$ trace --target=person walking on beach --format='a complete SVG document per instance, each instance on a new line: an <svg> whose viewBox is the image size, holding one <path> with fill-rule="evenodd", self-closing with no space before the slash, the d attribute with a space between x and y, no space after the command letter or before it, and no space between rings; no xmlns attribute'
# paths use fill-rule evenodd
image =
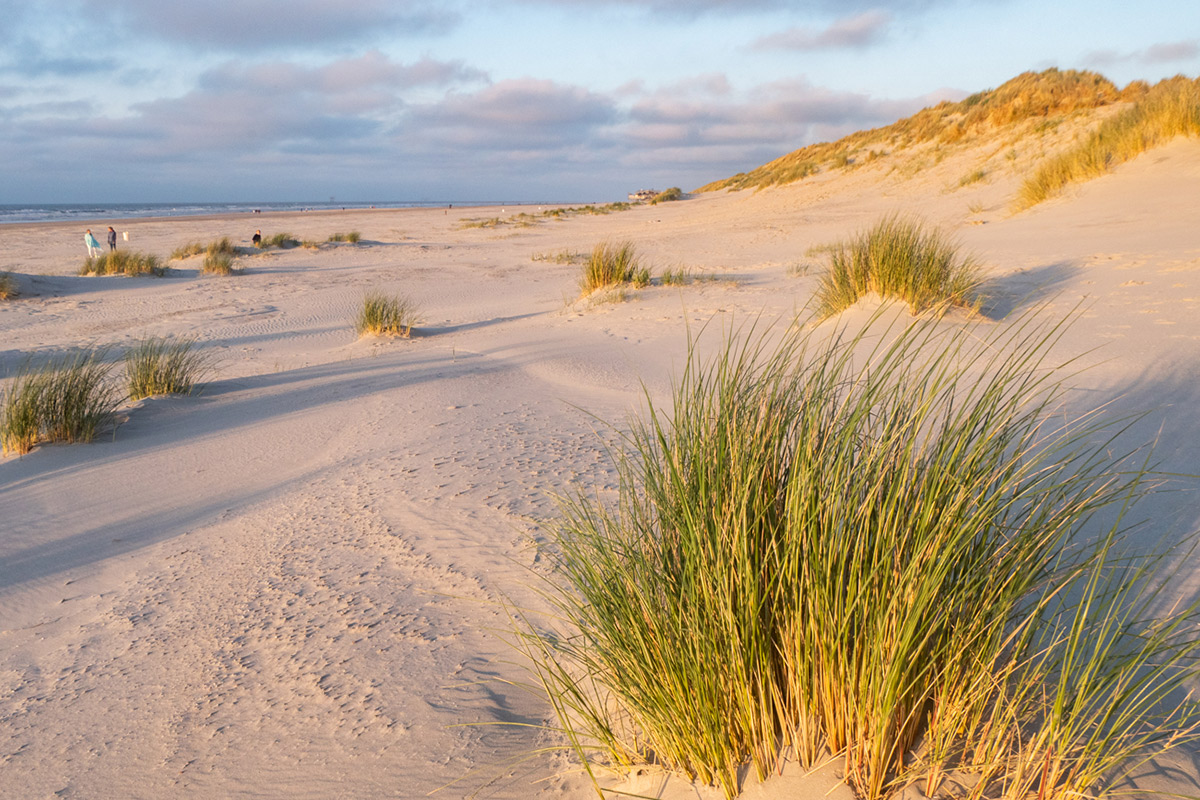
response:
<svg viewBox="0 0 1200 800"><path fill-rule="evenodd" d="M111 252L116 250L117 235L116 232L112 226L108 226L107 240Z"/></svg>
<svg viewBox="0 0 1200 800"><path fill-rule="evenodd" d="M88 249L89 258L97 258L100 254L100 245L97 239L95 238L90 229L87 229L84 239L86 245Z"/></svg>

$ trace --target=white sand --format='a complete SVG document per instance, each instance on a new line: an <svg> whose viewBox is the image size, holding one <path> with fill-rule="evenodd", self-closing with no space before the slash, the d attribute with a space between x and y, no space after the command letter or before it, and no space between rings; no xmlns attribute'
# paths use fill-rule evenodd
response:
<svg viewBox="0 0 1200 800"><path fill-rule="evenodd" d="M461 228L461 221L537 209L388 210L96 223L130 232L130 247L166 256L179 245L226 235L246 246L255 228L321 241L333 232L362 231L364 243L249 255L246 275L226 278L198 275L199 259L179 263L169 279L82 278L83 225L0 226L0 269L16 272L24 297L0 304L0 374L10 374L30 354L47 355L90 344L127 345L146 335L196 335L220 363L202 397L148 399L125 409L121 428L91 445L47 446L0 462L0 793L13 798L418 797L455 780L439 797L594 797L591 786L549 755L506 767L545 741L534 729L476 723L543 721L547 706L509 683L526 679L503 642L503 597L538 608L527 570L557 492L611 486L613 478L588 413L617 423L640 406L642 387L663 400L686 351L686 327L723 326L758 315L787 316L808 302L821 261L804 251L864 227L889 210L915 211L951 230L984 259L1005 311L1043 301L1048 320L1085 306L1054 355L1065 357L1095 348L1093 369L1072 380L1083 403L1151 412L1132 432L1145 441L1161 432L1158 454L1166 471L1200 473L1197 369L1200 365L1200 142L1181 140L1021 216L1007 214L1016 179L998 166L983 183L953 188L992 151L966 151L908 181L875 166L765 192L721 195L525 227ZM631 238L659 270L682 265L721 280L632 292L626 303L574 304L579 267L532 259L533 254L585 250L605 239ZM366 289L408 293L423 306L425 321L411 340L358 340L350 323ZM795 770L749 791L749 798L850 797L833 768L810 779ZM1200 527L1194 493L1162 495L1143 511L1153 520L1148 536ZM719 796L648 777L634 788L676 797ZM1191 771L1163 779L1183 791L1195 791Z"/></svg>

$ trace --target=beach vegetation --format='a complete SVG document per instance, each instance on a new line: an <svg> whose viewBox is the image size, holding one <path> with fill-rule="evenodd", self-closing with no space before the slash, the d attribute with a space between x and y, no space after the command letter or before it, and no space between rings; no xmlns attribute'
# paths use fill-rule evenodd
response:
<svg viewBox="0 0 1200 800"><path fill-rule="evenodd" d="M236 268L234 256L226 252L211 252L206 254L201 268L201 272L207 274L227 275L241 274L243 270Z"/></svg>
<svg viewBox="0 0 1200 800"><path fill-rule="evenodd" d="M1022 183L1014 204L1017 210L1026 209L1057 195L1068 185L1093 179L1148 150L1166 143L1175 137L1200 135L1200 80L1178 76L1163 81L1144 91L1132 106L1105 120L1083 141L1042 163L1033 174Z"/></svg>
<svg viewBox="0 0 1200 800"><path fill-rule="evenodd" d="M175 249L170 256L174 260L184 259L203 254L210 255L220 254L237 255L237 249L229 237L222 237L206 244L199 242L192 242Z"/></svg>
<svg viewBox="0 0 1200 800"><path fill-rule="evenodd" d="M122 399L109 380L111 366L106 360L106 349L93 349L52 359L37 368L28 361L10 381L3 395L3 420L0 426L0 446L4 453L26 454L40 442L91 442L101 430L113 423L116 408Z"/></svg>
<svg viewBox="0 0 1200 800"><path fill-rule="evenodd" d="M695 278L691 270L681 265L675 268L668 268L663 270L659 279L661 285L668 286L672 285L679 286L687 285L693 282Z"/></svg>
<svg viewBox="0 0 1200 800"><path fill-rule="evenodd" d="M872 148L890 152L927 143L932 146L963 143L1000 128L1028 121L1060 120L1066 115L1119 102L1122 94L1115 85L1101 75L1086 71L1049 69L1044 71L1024 73L994 89L978 93L958 102L945 101L887 126L855 133L834 142L817 143L792 152L750 171L705 185L696 191L736 190L788 184L818 173L824 168L849 165L851 154Z"/></svg>
<svg viewBox="0 0 1200 800"><path fill-rule="evenodd" d="M129 399L134 400L157 395L176 394L190 395L197 390L203 377L211 368L210 357L196 349L197 341L195 337L164 338L150 337L141 341L125 353L126 382Z"/></svg>
<svg viewBox="0 0 1200 800"><path fill-rule="evenodd" d="M984 181L987 176L987 171L981 168L973 171L962 176L959 180L958 185L960 188Z"/></svg>
<svg viewBox="0 0 1200 800"><path fill-rule="evenodd" d="M79 275L113 275L120 274L133 276L146 275L161 277L165 275L167 270L156 255L127 250L116 250L103 253L99 256L86 258L79 271Z"/></svg>
<svg viewBox="0 0 1200 800"><path fill-rule="evenodd" d="M661 202L667 202L678 201L683 198L683 193L680 187L670 187L654 196L650 202L652 206Z"/></svg>
<svg viewBox="0 0 1200 800"><path fill-rule="evenodd" d="M978 291L982 283L981 267L974 257L962 254L958 245L937 229L930 229L917 219L890 215L836 247L829 253L829 267L821 279L816 292L816 300L820 315L830 316L852 305L864 296L871 293L903 300L914 314L930 310L941 311L954 306L976 311L982 301Z"/></svg>
<svg viewBox="0 0 1200 800"><path fill-rule="evenodd" d="M1169 558L1127 546L1137 501L1152 489L1143 451L1118 444L1129 420L1063 412L1062 368L1044 364L1064 327L1037 325L1032 315L1011 326L946 328L928 319L884 326L879 315L860 334L814 324L732 335L714 358L702 358L695 345L665 410L652 402L612 452L620 490L610 503L582 488L565 500L546 553L554 568L544 588L554 612L542 618L520 611L518 640L565 736L589 774L653 765L736 795L749 770L764 780L788 754L809 768L838 753L846 782L864 800L884 799L915 783L930 798L961 777L954 797L1056 800L1104 797L1129 772L1166 749L1197 741L1200 707L1185 691L1200 675L1197 603L1168 592Z"/></svg>
<svg viewBox="0 0 1200 800"><path fill-rule="evenodd" d="M583 294L588 294L598 289L633 282L644 279L643 285L649 282L649 269L644 267L633 243L629 241L614 243L605 241L595 245L587 261L584 263L580 283Z"/></svg>
<svg viewBox="0 0 1200 800"><path fill-rule="evenodd" d="M18 292L16 280L12 274L8 272L0 272L0 300L7 300L12 299L18 296Z"/></svg>
<svg viewBox="0 0 1200 800"><path fill-rule="evenodd" d="M300 241L295 238L291 233L278 233L268 238L265 237L255 245L261 249L265 249L269 247L276 247L282 249L287 249L296 247L300 245Z"/></svg>
<svg viewBox="0 0 1200 800"><path fill-rule="evenodd" d="M204 253L206 250L206 245L200 242L190 242L175 249L170 256L171 260L180 260Z"/></svg>
<svg viewBox="0 0 1200 800"><path fill-rule="evenodd" d="M531 260L535 262L550 262L558 264L573 264L582 263L587 258L587 254L569 250L564 248L557 251L547 252L536 252L531 256Z"/></svg>
<svg viewBox="0 0 1200 800"><path fill-rule="evenodd" d="M419 320L419 310L414 301L406 296L398 295L388 295L378 291L372 291L365 296L355 322L355 328L359 335L392 336L410 337L413 327Z"/></svg>
<svg viewBox="0 0 1200 800"><path fill-rule="evenodd" d="M361 234L357 231L351 231L347 233L335 233L330 236L327 241L332 242L339 242L358 243L361 238Z"/></svg>

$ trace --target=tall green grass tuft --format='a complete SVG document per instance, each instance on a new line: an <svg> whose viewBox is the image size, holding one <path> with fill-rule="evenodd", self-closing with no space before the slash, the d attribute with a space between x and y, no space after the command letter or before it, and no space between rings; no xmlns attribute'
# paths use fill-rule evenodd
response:
<svg viewBox="0 0 1200 800"><path fill-rule="evenodd" d="M79 271L79 275L112 275L116 274L133 275L151 275L159 278L166 274L166 269L155 255L125 250L117 250L104 253L95 258L87 257Z"/></svg>
<svg viewBox="0 0 1200 800"><path fill-rule="evenodd" d="M1042 164L1035 173L1022 184L1015 202L1016 210L1028 208L1058 194L1069 184L1086 181L1106 173L1143 152L1166 143L1175 137L1200 135L1200 78L1194 80L1179 76L1161 82L1148 90L1128 109L1102 123L1085 141Z"/></svg>
<svg viewBox="0 0 1200 800"><path fill-rule="evenodd" d="M166 339L152 337L143 340L125 354L126 383L130 400L166 394L181 394L188 395L199 388L200 382L211 367L210 358L196 350L197 340L193 337Z"/></svg>
<svg viewBox="0 0 1200 800"><path fill-rule="evenodd" d="M0 272L0 300L7 300L12 299L18 296L17 284L15 279L9 272Z"/></svg>
<svg viewBox="0 0 1200 800"><path fill-rule="evenodd" d="M683 193L680 187L670 187L654 196L650 202L652 206L661 202L667 202L678 201L683 198Z"/></svg>
<svg viewBox="0 0 1200 800"><path fill-rule="evenodd" d="M0 425L0 445L4 453L26 454L39 442L90 442L104 428L112 423L114 412L121 399L108 379L111 368L105 360L106 352L101 349L53 359L38 369L26 364L11 381L3 396L4 421Z"/></svg>
<svg viewBox="0 0 1200 800"><path fill-rule="evenodd" d="M361 234L357 231L352 231L348 233L335 233L329 236L327 241L332 242L341 242L358 243L361 238Z"/></svg>
<svg viewBox="0 0 1200 800"><path fill-rule="evenodd" d="M618 244L603 242L594 246L592 253L583 267L580 285L583 293L587 294L599 289L630 282L643 278L649 283L649 270L643 266L632 242L626 241Z"/></svg>
<svg viewBox="0 0 1200 800"><path fill-rule="evenodd" d="M409 337L413 327L419 320L418 306L409 298L402 296L390 296L377 291L366 294L355 322L356 330L360 336L367 335L385 335Z"/></svg>
<svg viewBox="0 0 1200 800"><path fill-rule="evenodd" d="M937 230L929 230L918 220L893 215L886 217L848 242L837 245L830 252L829 268L818 286L816 296L820 313L827 317L852 305L869 292L900 299L915 313L957 306L977 311L980 301L978 290L982 282L981 269L973 257L961 255L957 245Z"/></svg>
<svg viewBox="0 0 1200 800"><path fill-rule="evenodd" d="M548 621L527 618L520 640L572 746L589 769L652 763L735 794L747 764L763 778L790 752L807 766L839 752L848 784L864 799L885 798L914 781L933 797L949 771L966 777L963 797L1056 800L1104 796L1112 782L1155 753L1197 738L1200 707L1175 695L1200 676L1197 605L1170 606L1154 557L1140 558L1120 549L1130 505L1147 490L1142 463L1115 447L1121 424L1085 415L1066 425L1054 417L1065 393L1042 361L1062 329L1040 330L1027 320L998 334L974 327L944 333L929 319L882 332L878 322L857 335L811 327L733 337L716 357L705 361L693 351L668 409L650 408L615 453L620 498L609 504L582 493L565 501L550 555L557 569L547 592L557 611Z"/></svg>

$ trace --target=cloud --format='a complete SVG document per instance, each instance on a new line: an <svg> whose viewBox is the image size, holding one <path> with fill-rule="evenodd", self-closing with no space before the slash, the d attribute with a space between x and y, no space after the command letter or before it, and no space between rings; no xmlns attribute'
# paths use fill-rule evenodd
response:
<svg viewBox="0 0 1200 800"><path fill-rule="evenodd" d="M799 2L792 0L523 0L524 3L574 8L580 7L592 10L608 7L632 7L652 15L669 17L696 18L707 15L748 15L777 10L826 13L831 11L839 13L862 11L867 12L887 7L899 12L918 11L937 5L945 4L948 0L803 0Z"/></svg>
<svg viewBox="0 0 1200 800"><path fill-rule="evenodd" d="M855 16L839 19L826 28L816 30L809 28L798 27L763 37L755 41L750 47L756 50L785 50L806 51L847 48L863 48L878 42L884 35L891 21L891 16L883 11L873 10Z"/></svg>
<svg viewBox="0 0 1200 800"><path fill-rule="evenodd" d="M406 130L430 144L446 143L489 150L511 149L515 151L570 146L586 141L598 127L611 124L617 119L616 105L612 99L579 87L560 84L553 81L527 78L504 81L470 94L451 94L441 102L414 108Z"/></svg>
<svg viewBox="0 0 1200 800"><path fill-rule="evenodd" d="M1200 55L1200 41L1193 39L1178 42L1157 44L1147 48L1140 53L1140 60L1144 63L1148 64L1167 63L1191 59Z"/></svg>
<svg viewBox="0 0 1200 800"><path fill-rule="evenodd" d="M1109 67L1129 63L1136 63L1148 65L1177 62L1196 58L1200 53L1200 40L1193 39L1173 42L1158 43L1140 50L1125 52L1109 49L1093 51L1085 55L1084 59L1088 64L1098 67Z"/></svg>
<svg viewBox="0 0 1200 800"><path fill-rule="evenodd" d="M434 0L289 0L190 0L180 3L164 3L159 0L81 0L87 15L102 27L100 36L115 30L143 38L149 33L160 39L195 49L239 50L243 48L278 49L307 45L327 45L338 42L367 41L399 35L416 35L446 32L460 21L459 13Z"/></svg>
<svg viewBox="0 0 1200 800"><path fill-rule="evenodd" d="M108 73L118 69L119 61L112 57L95 57L83 55L55 55L34 41L26 39L8 48L12 58L0 62L0 70L27 78L56 77L75 77L101 73Z"/></svg>

